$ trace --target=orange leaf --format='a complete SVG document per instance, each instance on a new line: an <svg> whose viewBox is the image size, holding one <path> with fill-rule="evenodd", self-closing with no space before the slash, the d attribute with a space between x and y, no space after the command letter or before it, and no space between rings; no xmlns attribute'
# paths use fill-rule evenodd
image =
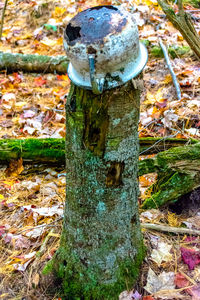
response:
<svg viewBox="0 0 200 300"><path fill-rule="evenodd" d="M46 80L42 78L42 76L36 78L35 78L34 82L35 80L35 85L39 87L40 87L45 84L46 84L47 81Z"/></svg>

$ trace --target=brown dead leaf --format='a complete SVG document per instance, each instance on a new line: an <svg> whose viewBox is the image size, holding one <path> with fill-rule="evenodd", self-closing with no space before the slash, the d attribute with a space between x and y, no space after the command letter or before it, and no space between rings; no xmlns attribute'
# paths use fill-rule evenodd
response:
<svg viewBox="0 0 200 300"><path fill-rule="evenodd" d="M11 161L9 164L9 167L6 169L5 174L6 172L6 176L11 177L16 177L21 174L24 169L23 164L23 160L21 157L20 159Z"/></svg>

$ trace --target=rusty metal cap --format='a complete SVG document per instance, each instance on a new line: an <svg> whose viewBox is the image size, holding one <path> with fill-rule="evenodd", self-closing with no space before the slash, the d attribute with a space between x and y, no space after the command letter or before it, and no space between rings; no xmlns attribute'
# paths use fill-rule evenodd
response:
<svg viewBox="0 0 200 300"><path fill-rule="evenodd" d="M68 68L68 74L73 83L87 89L92 89L94 93L101 93L103 90L113 88L123 84L140 73L146 64L148 56L145 46L139 42L138 30L132 15L128 12L115 6L101 6L93 7L79 13L73 18L70 21L66 27L64 35L64 47L70 60Z"/></svg>

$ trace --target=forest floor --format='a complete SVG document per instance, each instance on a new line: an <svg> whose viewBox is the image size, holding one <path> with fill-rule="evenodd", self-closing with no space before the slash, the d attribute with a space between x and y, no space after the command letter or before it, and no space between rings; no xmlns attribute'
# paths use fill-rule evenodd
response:
<svg viewBox="0 0 200 300"><path fill-rule="evenodd" d="M53 278L43 276L41 272L45 264L53 255L58 247L62 224L63 207L65 200L65 166L23 165L22 159L0 168L0 299L60 299L53 287ZM2 41L0 43L0 51L15 53L49 55L65 55L63 48L63 31L68 21L78 12L95 5L121 5L132 12L139 28L141 38L149 41L149 54L152 46L159 46L158 37L167 45L182 46L186 44L180 34L167 20L155 0L111 1L63 1L37 0L15 1L9 0L5 16ZM150 55L148 63L144 70L144 91L142 97L139 131L139 136L191 138L200 139L200 62L190 52L185 55L171 59L176 75L181 87L182 99L177 101L175 89L164 58ZM27 74L20 72L9 74L4 71L0 73L0 137L5 139L34 137L41 138L60 138L65 136L65 116L64 107L70 84L67 75L45 74ZM200 236L167 233L148 229L143 229L145 243L148 250L142 269L139 284L129 293L125 291L120 297L121 300L185 299L200 300ZM200 191L196 190L191 195L186 195L179 206L179 211L167 208L141 211L141 222L183 228L200 229ZM149 186L155 181L156 173L140 177L140 203L150 194ZM185 3L185 9L191 14L196 28L200 35L200 10ZM0 1L0 10L2 14L4 1Z"/></svg>

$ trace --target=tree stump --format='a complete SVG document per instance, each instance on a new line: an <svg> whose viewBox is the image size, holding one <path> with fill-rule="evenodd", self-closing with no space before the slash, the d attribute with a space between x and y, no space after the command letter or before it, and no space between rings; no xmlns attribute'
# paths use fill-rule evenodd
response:
<svg viewBox="0 0 200 300"><path fill-rule="evenodd" d="M138 212L138 189L137 176L139 143L138 138L138 124L140 101L140 92L130 81L121 87L106 91L100 95L94 95L91 91L83 89L72 84L66 106L66 200L63 229L59 248L55 256L46 269L53 269L62 282L64 295L68 299L117 299L120 292L131 288L138 275L140 266L144 255L144 250Z"/></svg>

